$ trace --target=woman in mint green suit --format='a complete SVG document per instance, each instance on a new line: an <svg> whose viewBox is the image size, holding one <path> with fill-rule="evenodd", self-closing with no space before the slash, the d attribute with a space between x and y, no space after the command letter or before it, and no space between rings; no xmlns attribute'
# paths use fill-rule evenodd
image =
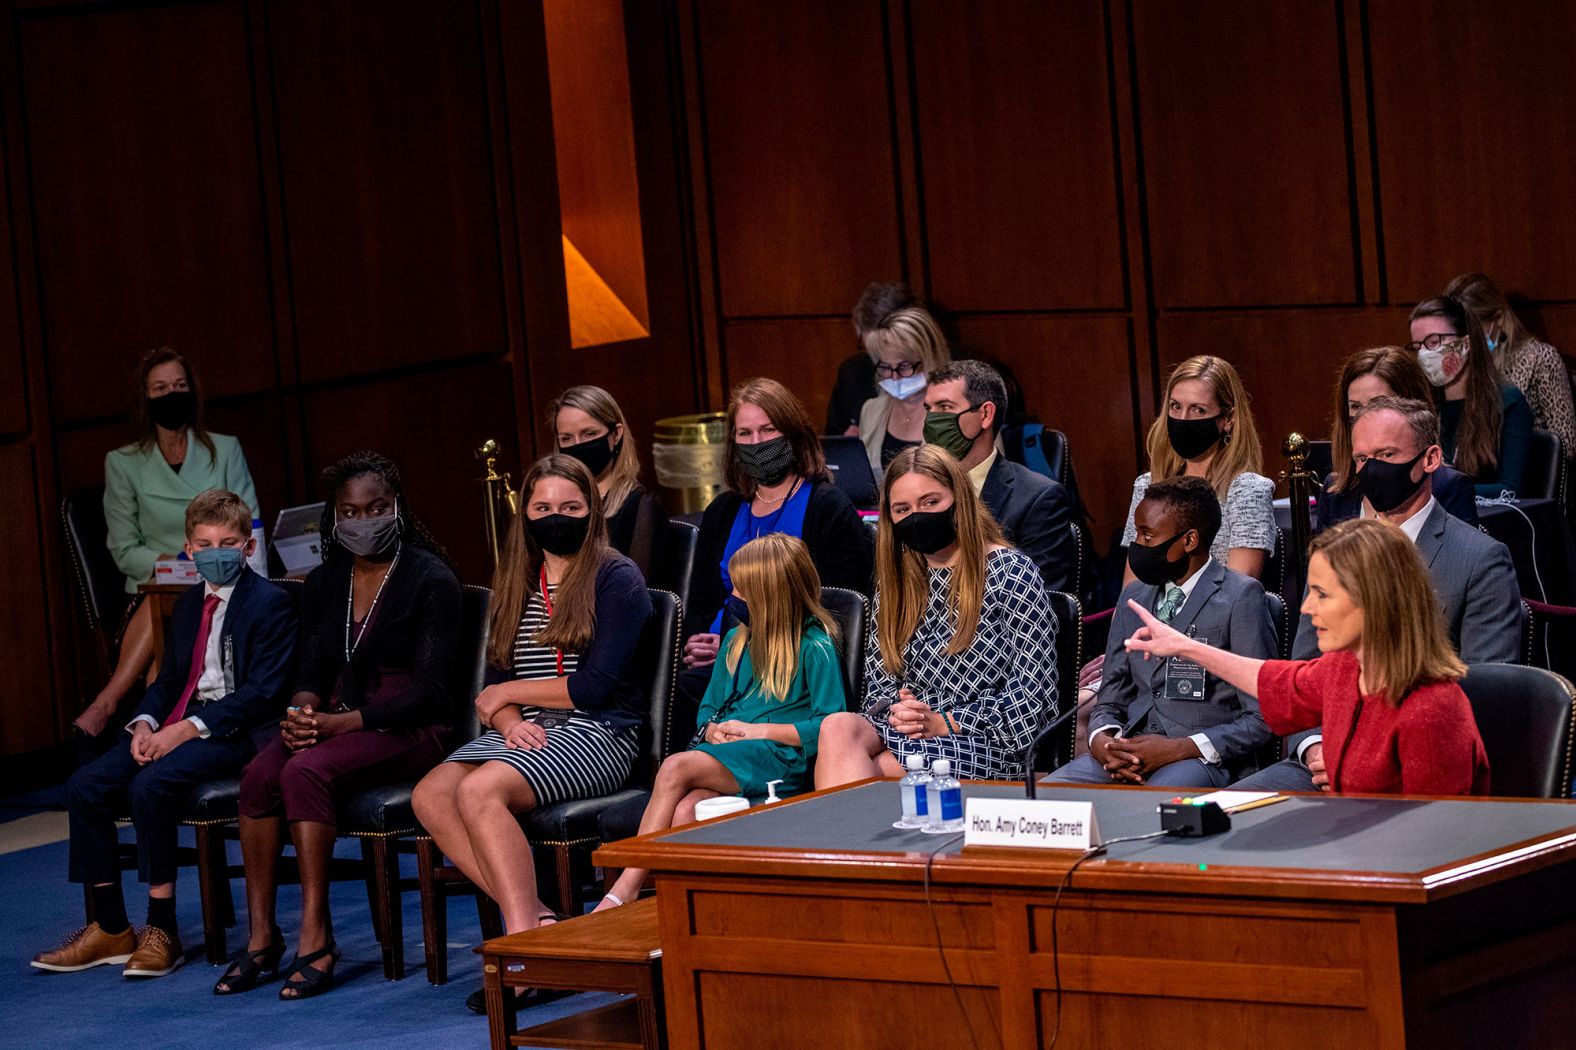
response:
<svg viewBox="0 0 1576 1050"><path fill-rule="evenodd" d="M837 627L820 602L820 581L803 540L784 533L768 533L738 548L727 567L735 591L727 600L728 610L739 623L723 640L698 716L699 725L689 750L670 756L661 766L640 825L641 835L694 821L695 803L720 794L765 795L770 781L781 781L780 796L794 795L808 787L822 719L848 709L837 649ZM626 869L598 906L598 911L634 899L646 877L642 869Z"/></svg>
<svg viewBox="0 0 1576 1050"><path fill-rule="evenodd" d="M233 437L208 432L204 423L200 388L184 357L168 347L146 353L138 363L133 386L138 393L132 421L139 440L106 454L104 507L108 548L126 579L125 592L136 595L140 584L152 580L156 561L176 556L185 542L185 511L192 498L207 489L222 489L241 495L256 516L259 512L254 484L238 441ZM109 682L74 724L91 737L102 732L118 704L149 669L153 655L150 607L135 601L121 640L118 664Z"/></svg>

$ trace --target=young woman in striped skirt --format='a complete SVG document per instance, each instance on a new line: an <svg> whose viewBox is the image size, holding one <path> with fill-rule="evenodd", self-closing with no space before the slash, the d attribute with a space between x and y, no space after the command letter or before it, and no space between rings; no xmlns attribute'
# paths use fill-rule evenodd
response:
<svg viewBox="0 0 1576 1050"><path fill-rule="evenodd" d="M494 579L489 617L488 684L475 701L485 733L459 749L418 784L413 799L416 815L448 858L499 905L507 932L529 929L556 918L539 898L531 849L517 817L539 805L610 794L623 788L637 757L640 728L646 720L646 704L632 656L653 607L643 577L632 561L610 548L598 490L586 466L570 457L554 453L536 462L522 484L525 503L514 521Z"/></svg>

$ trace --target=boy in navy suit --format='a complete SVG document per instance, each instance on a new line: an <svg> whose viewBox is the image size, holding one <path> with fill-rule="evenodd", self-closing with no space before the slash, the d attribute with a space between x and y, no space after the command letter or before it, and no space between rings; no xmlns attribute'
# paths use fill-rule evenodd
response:
<svg viewBox="0 0 1576 1050"><path fill-rule="evenodd" d="M1151 660L1127 652L1124 643L1141 624L1126 602L1133 598L1174 628L1240 655L1269 660L1278 656L1274 626L1261 584L1213 560L1208 551L1221 523L1221 509L1213 489L1204 478L1182 476L1153 482L1135 511L1136 541L1129 549L1129 561L1138 579L1122 592L1111 627L1102 685L1089 719L1090 751L1050 774L1050 780L1083 783L1142 783L1189 788L1221 788L1256 768L1257 753L1274 738L1253 698L1194 664L1172 658Z"/></svg>
<svg viewBox="0 0 1576 1050"><path fill-rule="evenodd" d="M32 967L68 973L104 964L125 964L125 977L165 976L183 962L175 914L176 840L179 809L197 783L236 775L254 754L253 730L280 719L293 669L297 625L293 602L282 589L251 572L245 559L253 552L251 507L240 497L227 491L207 490L192 500L185 515L186 549L204 580L176 601L160 673L113 749L76 771L67 783L70 880L90 886L91 910L88 922L59 948L33 957ZM130 926L121 889L115 817L129 809L136 832L139 880L150 884L147 925L138 933Z"/></svg>

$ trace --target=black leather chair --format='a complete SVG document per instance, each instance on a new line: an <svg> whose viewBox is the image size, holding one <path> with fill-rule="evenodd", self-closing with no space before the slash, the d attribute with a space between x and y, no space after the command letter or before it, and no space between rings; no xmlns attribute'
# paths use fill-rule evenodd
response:
<svg viewBox="0 0 1576 1050"><path fill-rule="evenodd" d="M1569 679L1544 669L1505 664L1480 664L1472 667L1460 683L1469 700L1489 758L1492 795L1504 797L1565 798L1572 792L1573 703L1576 693Z"/></svg>
<svg viewBox="0 0 1576 1050"><path fill-rule="evenodd" d="M107 527L103 512L104 487L99 485L74 489L63 498L61 504L61 519L76 588L87 627L94 636L101 657L108 666L115 648L115 638L130 597L124 590L125 578L116 565L107 547Z"/></svg>
<svg viewBox="0 0 1576 1050"><path fill-rule="evenodd" d="M1276 635L1276 651L1279 659L1289 659L1290 648L1292 641L1291 623L1288 617L1287 605L1280 595L1272 592L1266 592L1266 600Z"/></svg>
<svg viewBox="0 0 1576 1050"><path fill-rule="evenodd" d="M1058 591L1051 591L1048 595L1057 626L1056 665L1057 669L1058 715L1064 714L1077 703L1077 681L1083 661L1083 619L1082 606L1074 596ZM1050 772L1073 759L1077 718L1070 718L1058 731L1042 741L1033 754L1027 756L1030 767L1037 772Z"/></svg>
<svg viewBox="0 0 1576 1050"><path fill-rule="evenodd" d="M698 527L687 522L669 518L664 529L648 583L650 587L671 592L679 597L681 602L688 603L690 587L698 543Z"/></svg>
<svg viewBox="0 0 1576 1050"><path fill-rule="evenodd" d="M1043 457L1048 467L1048 476L1064 485L1068 484L1068 472L1067 439L1064 433L1047 427L1034 434L1025 434L1023 428L1016 426L1003 427L1001 437L1007 459L1027 466L1029 455L1036 452Z"/></svg>
<svg viewBox="0 0 1576 1050"><path fill-rule="evenodd" d="M1560 438L1551 432L1535 429L1529 442L1521 489L1516 494L1522 499L1550 499L1564 504L1568 471Z"/></svg>
<svg viewBox="0 0 1576 1050"><path fill-rule="evenodd" d="M842 663L843 681L849 711L859 711L862 705L864 682L864 655L868 625L868 600L856 591L834 587L823 587L821 593L822 602L837 624L840 634L838 645Z"/></svg>
<svg viewBox="0 0 1576 1050"><path fill-rule="evenodd" d="M577 915L583 904L580 873L598 842L597 821L603 810L638 796L645 788L631 786L606 797L573 800L540 807L522 816L521 824L534 849L548 851L560 913ZM638 666L651 668L648 680L649 722L643 733L642 756L631 776L631 785L649 785L667 750L669 711L678 668L682 604L674 593L650 588L654 612L643 633L634 657ZM447 916L443 898L457 892L475 892L485 937L503 933L496 905L477 892L464 875L446 864L431 837L423 834L417 840L418 881L421 889L425 949L429 982L439 985L447 980ZM481 728L472 704L463 724L468 740L480 735Z"/></svg>

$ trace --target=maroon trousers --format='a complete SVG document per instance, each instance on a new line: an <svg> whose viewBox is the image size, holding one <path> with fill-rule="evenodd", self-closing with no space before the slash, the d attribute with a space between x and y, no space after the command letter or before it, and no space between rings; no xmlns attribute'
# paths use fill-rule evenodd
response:
<svg viewBox="0 0 1576 1050"><path fill-rule="evenodd" d="M383 783L419 779L443 758L442 727L432 726L413 729L359 730L328 738L301 751L293 752L276 736L242 771L239 793L239 813L251 819L284 816L289 822L308 821L337 825L335 801L357 791Z"/></svg>

